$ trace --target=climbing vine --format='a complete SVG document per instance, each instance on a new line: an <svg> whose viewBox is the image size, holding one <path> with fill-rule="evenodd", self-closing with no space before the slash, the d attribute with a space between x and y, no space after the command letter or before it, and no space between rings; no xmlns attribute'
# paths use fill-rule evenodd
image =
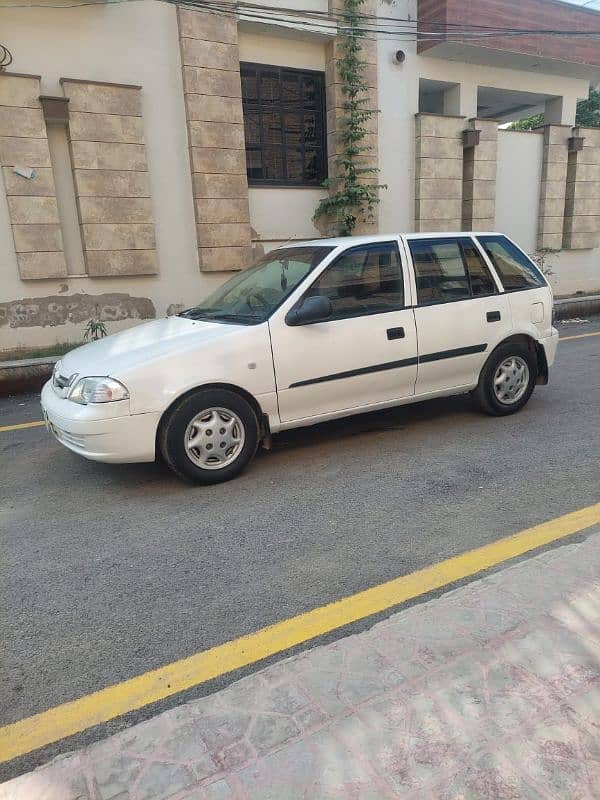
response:
<svg viewBox="0 0 600 800"><path fill-rule="evenodd" d="M325 181L324 186L329 189L329 196L321 200L312 219L316 222L322 218L340 235L345 236L353 234L360 216L370 217L379 201L378 192L386 186L363 182L364 176L380 172L376 167L365 166L362 158L374 149L364 141L369 132L367 124L379 111L369 107L368 87L365 78L366 63L363 57L363 47L365 35L364 19L359 9L367 0L344 0L341 26L338 33L341 55L336 61L343 98L341 119L338 125L338 135L342 146L341 151L335 160L336 174Z"/></svg>

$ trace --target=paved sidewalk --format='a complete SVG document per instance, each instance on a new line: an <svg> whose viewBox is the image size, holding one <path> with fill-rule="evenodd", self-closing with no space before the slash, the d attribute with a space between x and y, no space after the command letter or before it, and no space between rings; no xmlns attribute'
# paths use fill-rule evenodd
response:
<svg viewBox="0 0 600 800"><path fill-rule="evenodd" d="M600 797L600 530L582 542L563 545L427 602L399 612L365 632L282 661L205 698L195 700L0 786L0 800L365 800L400 798L415 800L587 800Z"/></svg>

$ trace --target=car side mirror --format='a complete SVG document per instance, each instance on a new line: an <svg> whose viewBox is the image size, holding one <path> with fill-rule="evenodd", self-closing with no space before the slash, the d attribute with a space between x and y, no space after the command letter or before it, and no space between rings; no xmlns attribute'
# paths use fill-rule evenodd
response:
<svg viewBox="0 0 600 800"><path fill-rule="evenodd" d="M285 317L285 321L288 326L296 326L309 324L324 321L328 319L332 316L332 307L331 302L328 297L320 295L305 298L303 301L292 308Z"/></svg>

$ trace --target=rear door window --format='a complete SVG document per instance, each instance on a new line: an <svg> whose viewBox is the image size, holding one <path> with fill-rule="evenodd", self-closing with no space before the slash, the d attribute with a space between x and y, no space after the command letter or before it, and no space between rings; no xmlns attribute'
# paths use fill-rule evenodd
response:
<svg viewBox="0 0 600 800"><path fill-rule="evenodd" d="M497 290L495 283L473 241L468 237L449 237L445 238L409 239L408 243L411 253L414 266L417 289L417 301L419 305L425 305L449 302L494 294Z"/></svg>
<svg viewBox="0 0 600 800"><path fill-rule="evenodd" d="M538 269L520 249L505 237L501 235L487 235L477 237L497 272L506 292L540 287L546 285L543 277Z"/></svg>

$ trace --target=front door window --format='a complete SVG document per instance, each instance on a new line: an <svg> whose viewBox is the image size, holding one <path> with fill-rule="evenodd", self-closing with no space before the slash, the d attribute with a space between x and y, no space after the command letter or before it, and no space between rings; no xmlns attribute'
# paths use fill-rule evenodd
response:
<svg viewBox="0 0 600 800"><path fill-rule="evenodd" d="M320 276L307 292L307 296L326 296L331 302L333 313L331 319L338 319L387 312L404 308L404 297L401 267L397 245L393 243L376 243L351 248L338 257Z"/></svg>

